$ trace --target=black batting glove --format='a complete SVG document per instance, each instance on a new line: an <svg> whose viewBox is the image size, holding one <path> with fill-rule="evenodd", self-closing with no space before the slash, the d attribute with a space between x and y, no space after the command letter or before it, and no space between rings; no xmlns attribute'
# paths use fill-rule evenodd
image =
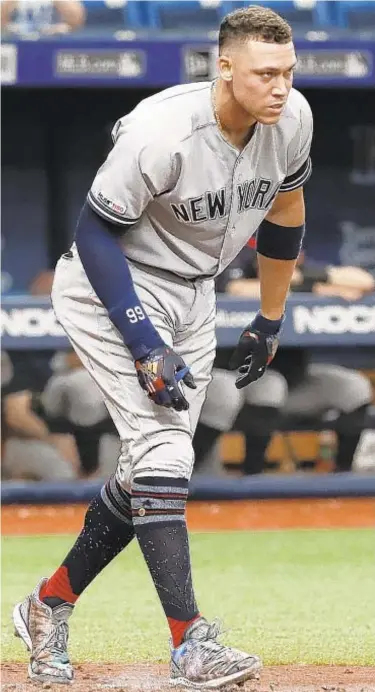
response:
<svg viewBox="0 0 375 692"><path fill-rule="evenodd" d="M181 382L191 389L196 389L196 385L189 369L182 358L175 353L169 346L162 346L153 350L145 357L135 361L138 379L140 385L154 403L169 408L173 408L178 411L188 410L189 404L183 393Z"/></svg>
<svg viewBox="0 0 375 692"><path fill-rule="evenodd" d="M239 375L235 384L238 390L259 379L264 373L267 367L275 356L279 342L279 336L283 320L269 320L258 313L252 322L245 328L240 337L238 344L229 361L229 369L232 370L238 369Z"/></svg>

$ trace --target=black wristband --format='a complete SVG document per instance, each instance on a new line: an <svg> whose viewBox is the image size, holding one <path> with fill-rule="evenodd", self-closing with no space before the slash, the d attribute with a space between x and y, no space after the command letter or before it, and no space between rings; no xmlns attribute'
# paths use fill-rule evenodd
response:
<svg viewBox="0 0 375 692"><path fill-rule="evenodd" d="M274 335L278 334L282 326L284 319L284 314L280 319L276 320L270 320L266 318L259 312L258 312L251 324L252 328L264 334L270 335Z"/></svg>
<svg viewBox="0 0 375 692"><path fill-rule="evenodd" d="M305 230L305 225L294 227L281 226L264 220L259 227L257 235L257 253L273 259L288 260L296 259L300 253Z"/></svg>

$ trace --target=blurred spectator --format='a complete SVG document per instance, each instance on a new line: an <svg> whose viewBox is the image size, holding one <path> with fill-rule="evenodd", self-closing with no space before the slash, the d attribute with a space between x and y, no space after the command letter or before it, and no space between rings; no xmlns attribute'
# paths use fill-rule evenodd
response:
<svg viewBox="0 0 375 692"><path fill-rule="evenodd" d="M104 404L101 393L73 350L62 353L49 350L35 351L15 351L2 354L2 379L4 458L3 471L9 477L30 477L35 479L54 480L95 476L108 477L115 470L120 444L115 427ZM53 271L43 271L31 282L30 293L35 296L49 295L52 287Z"/></svg>
<svg viewBox="0 0 375 692"><path fill-rule="evenodd" d="M52 373L52 362L55 351L31 351L15 350L3 355L7 366L6 377L2 385L3 436L4 440L3 472L7 477L52 480L66 480L76 477L79 471L79 459L74 440L71 435L51 430L46 421L41 415L36 403L38 393L42 392ZM31 283L30 292L34 295L45 295L50 293L54 272L43 272Z"/></svg>
<svg viewBox="0 0 375 692"><path fill-rule="evenodd" d="M64 372L54 374L49 380L40 398L40 403L45 416L51 425L58 426L61 421L63 426L67 424L75 439L80 458L81 474L86 477L91 476L109 477L115 470L120 449L120 441L114 425L105 406L102 394L74 351L69 351L65 357L65 368Z"/></svg>
<svg viewBox="0 0 375 692"><path fill-rule="evenodd" d="M339 297L351 301L358 300L364 295L375 291L375 278L367 271L359 267L351 266L334 266L330 265L324 266L307 261L303 250L299 257L292 281L292 291L297 292L307 292L322 296ZM257 277L256 252L254 248L248 245L243 250L238 257L219 278L216 290L224 292L236 297L249 297L260 298L260 284Z"/></svg>
<svg viewBox="0 0 375 692"><path fill-rule="evenodd" d="M37 33L43 35L65 34L78 29L85 24L85 9L83 3L78 0L1 0L1 21L2 31L23 36Z"/></svg>
<svg viewBox="0 0 375 692"><path fill-rule="evenodd" d="M260 473L263 469L266 450L274 431L278 429L281 415L286 414L300 420L318 418L331 411L336 415L337 450L335 464L338 471L346 471L351 469L353 458L364 424L368 405L372 402L372 389L369 380L361 373L338 365L310 363L308 350L299 348L279 348L274 360L262 378L245 389L239 390L235 388L236 373L227 371L226 366L232 349L218 350L213 375L195 437L196 467L197 469L222 432L234 429L244 432L246 448L243 470L246 474ZM375 279L367 272L355 267L320 267L310 264L301 253L293 281L292 290L317 293L317 295L336 296L352 301L375 289ZM253 248L246 247L218 280L218 290L234 296L259 297L260 285L257 277L256 254Z"/></svg>

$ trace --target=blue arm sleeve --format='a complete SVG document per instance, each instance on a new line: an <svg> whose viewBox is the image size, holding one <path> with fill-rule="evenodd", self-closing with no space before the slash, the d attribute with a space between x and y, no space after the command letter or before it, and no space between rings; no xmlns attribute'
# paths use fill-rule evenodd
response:
<svg viewBox="0 0 375 692"><path fill-rule="evenodd" d="M78 221L75 239L79 256L88 278L97 295L107 310L111 320L121 334L125 343L136 360L145 356L152 350L165 344L148 317L136 293L128 263L121 249L111 224L100 217L85 203Z"/></svg>

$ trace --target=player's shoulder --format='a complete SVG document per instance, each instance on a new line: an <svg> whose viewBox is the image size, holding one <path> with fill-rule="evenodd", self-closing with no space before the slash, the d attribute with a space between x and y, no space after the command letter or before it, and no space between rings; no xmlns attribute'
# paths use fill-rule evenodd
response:
<svg viewBox="0 0 375 692"><path fill-rule="evenodd" d="M293 87L289 94L287 102L283 114L283 120L293 119L298 124L300 124L306 120L312 120L312 112L309 103L303 94Z"/></svg>
<svg viewBox="0 0 375 692"><path fill-rule="evenodd" d="M130 113L119 120L114 127L113 136L115 140L125 134L140 147L146 147L150 145L162 147L175 145L187 138L199 127L209 122L211 112L209 107L210 101L211 85L210 81L197 84L188 84L180 85L166 89L141 101Z"/></svg>
<svg viewBox="0 0 375 692"><path fill-rule="evenodd" d="M286 146L295 138L311 136L313 125L312 112L307 100L297 89L291 89L285 108L279 121L274 127L280 138L284 142Z"/></svg>

